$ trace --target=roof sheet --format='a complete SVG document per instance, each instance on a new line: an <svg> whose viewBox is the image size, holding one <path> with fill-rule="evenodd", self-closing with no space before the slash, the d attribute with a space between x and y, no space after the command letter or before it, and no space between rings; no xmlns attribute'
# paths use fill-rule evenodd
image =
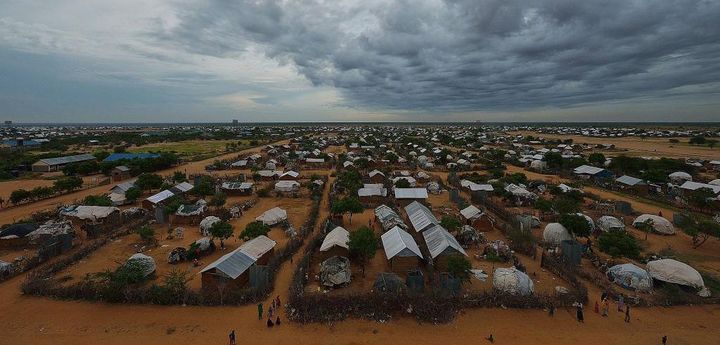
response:
<svg viewBox="0 0 720 345"><path fill-rule="evenodd" d="M448 249L454 250L466 256L467 254L459 243L452 234L451 234L440 225L435 225L422 233L432 258L435 258L444 252Z"/></svg>
<svg viewBox="0 0 720 345"><path fill-rule="evenodd" d="M418 232L422 231L426 229L430 226L435 224L439 224L439 222L429 209L425 206L416 201L405 207L405 210L412 224L414 229Z"/></svg>
<svg viewBox="0 0 720 345"><path fill-rule="evenodd" d="M144 159L153 158L157 158L161 156L159 154L151 153L112 153L103 160L103 161L107 162L111 162L121 160Z"/></svg>
<svg viewBox="0 0 720 345"><path fill-rule="evenodd" d="M322 252L330 250L332 247L337 246L347 249L349 249L348 245L349 239L349 232L345 229L338 226L326 235L321 245L320 250Z"/></svg>
<svg viewBox="0 0 720 345"><path fill-rule="evenodd" d="M395 188L394 191L396 199L424 199L428 198L428 194L426 188Z"/></svg>
<svg viewBox="0 0 720 345"><path fill-rule="evenodd" d="M422 254L416 242L410 234L396 226L382 235L381 238L386 256L388 260L396 256L406 257L407 256L416 256L420 258L423 258Z"/></svg>
<svg viewBox="0 0 720 345"><path fill-rule="evenodd" d="M73 163L87 161L96 159L94 155L88 154L82 154L78 155L69 156L50 158L41 159L38 161L48 165L56 165Z"/></svg>

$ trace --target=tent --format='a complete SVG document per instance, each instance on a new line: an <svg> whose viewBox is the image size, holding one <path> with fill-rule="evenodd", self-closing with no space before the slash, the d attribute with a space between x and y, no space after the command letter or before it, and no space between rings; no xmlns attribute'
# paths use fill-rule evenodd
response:
<svg viewBox="0 0 720 345"><path fill-rule="evenodd" d="M349 236L349 232L345 229L338 226L328 233L325 237L321 245L320 249L321 253L329 250L336 246L341 247L347 250L348 249Z"/></svg>
<svg viewBox="0 0 720 345"><path fill-rule="evenodd" d="M600 231L607 232L615 230L624 231L626 226L617 218L612 216L603 216L597 219L597 227Z"/></svg>
<svg viewBox="0 0 720 345"><path fill-rule="evenodd" d="M406 290L406 284L397 274L393 273L384 272L380 272L377 276L373 286L373 290L378 293L399 293Z"/></svg>
<svg viewBox="0 0 720 345"><path fill-rule="evenodd" d="M564 226L559 223L548 223L543 232L543 240L550 244L556 245L560 244L564 240L570 240L573 238L568 231Z"/></svg>
<svg viewBox="0 0 720 345"><path fill-rule="evenodd" d="M493 278L493 287L500 292L515 295L520 295L525 296L533 294L533 283L529 276L513 267L509 268L498 268L494 271Z"/></svg>
<svg viewBox="0 0 720 345"><path fill-rule="evenodd" d="M266 211L262 214L256 218L256 220L265 224L269 226L275 225L283 221L287 220L287 211L284 210L278 207L275 207L271 209Z"/></svg>
<svg viewBox="0 0 720 345"><path fill-rule="evenodd" d="M675 235L675 229L671 222L665 218L656 215L648 214L642 214L636 218L633 222L633 227L640 228L650 223L652 230L660 234L669 235Z"/></svg>
<svg viewBox="0 0 720 345"><path fill-rule="evenodd" d="M647 262L647 271L652 278L660 281L692 287L700 290L704 288L704 282L702 277L698 271L686 264L673 259L662 259L658 260Z"/></svg>
<svg viewBox="0 0 720 345"><path fill-rule="evenodd" d="M38 226L33 223L20 223L16 224L13 224L0 231L0 238L11 236L16 236L13 238L22 238L36 230L37 230Z"/></svg>
<svg viewBox="0 0 720 345"><path fill-rule="evenodd" d="M668 176L671 181L676 184L680 184L686 181L692 181L693 179L691 175L686 172L681 171L677 171L670 174Z"/></svg>
<svg viewBox="0 0 720 345"><path fill-rule="evenodd" d="M203 236L207 236L210 234L210 230L214 224L219 222L222 220L218 217L214 216L209 216L202 219L199 226L200 230L200 231Z"/></svg>
<svg viewBox="0 0 720 345"><path fill-rule="evenodd" d="M645 270L631 263L626 263L613 266L608 269L608 277L615 283L626 288L647 292L653 289L652 279L649 273Z"/></svg>
<svg viewBox="0 0 720 345"><path fill-rule="evenodd" d="M156 269L156 265L155 261L152 257L145 255L141 253L135 253L127 260L126 264L134 261L139 263L143 268L143 276L146 277L152 274Z"/></svg>

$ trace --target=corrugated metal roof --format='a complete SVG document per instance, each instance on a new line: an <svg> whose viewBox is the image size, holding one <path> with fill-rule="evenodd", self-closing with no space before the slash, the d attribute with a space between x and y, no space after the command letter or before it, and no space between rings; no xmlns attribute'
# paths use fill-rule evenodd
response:
<svg viewBox="0 0 720 345"><path fill-rule="evenodd" d="M482 214L482 211L473 205L471 205L460 211L464 218L469 219L470 219L477 216Z"/></svg>
<svg viewBox="0 0 720 345"><path fill-rule="evenodd" d="M41 159L38 161L48 165L56 165L73 163L87 161L96 159L94 155L88 154L79 154L81 155L66 156L62 157L50 158Z"/></svg>
<svg viewBox="0 0 720 345"><path fill-rule="evenodd" d="M151 153L112 153L102 161L111 162L121 160L144 159L153 158L157 158L161 156L159 154Z"/></svg>
<svg viewBox="0 0 720 345"><path fill-rule="evenodd" d="M156 204L170 198L174 196L174 195L175 194L168 190L164 190L160 192L147 198L147 200L154 204Z"/></svg>
<svg viewBox="0 0 720 345"><path fill-rule="evenodd" d="M617 182L631 186L634 186L644 181L641 179L626 175L621 176L616 179Z"/></svg>
<svg viewBox="0 0 720 345"><path fill-rule="evenodd" d="M425 206L416 201L415 201L405 207L405 210L408 216L414 229L418 232L422 231L426 229L432 225L440 223L437 219L429 209Z"/></svg>
<svg viewBox="0 0 720 345"><path fill-rule="evenodd" d="M422 233L432 258L435 258L447 250L447 249L454 250L466 256L467 254L453 235L448 232L441 225L436 225Z"/></svg>
<svg viewBox="0 0 720 345"><path fill-rule="evenodd" d="M382 235L381 238L387 259L391 259L396 256L404 257L411 256L415 256L423 258L422 254L416 242L410 234L396 226L392 229Z"/></svg>
<svg viewBox="0 0 720 345"><path fill-rule="evenodd" d="M241 251L254 258L257 260L275 247L276 242L264 235L261 235L245 243L240 246Z"/></svg>
<svg viewBox="0 0 720 345"><path fill-rule="evenodd" d="M580 166L575 168L574 171L575 174L585 174L594 175L601 172L602 171L606 169L587 165L582 165Z"/></svg>
<svg viewBox="0 0 720 345"><path fill-rule="evenodd" d="M199 272L202 273L214 269L218 271L232 279L236 279L257 261L257 259L242 251L242 247L237 249L221 257L204 268Z"/></svg>
<svg viewBox="0 0 720 345"><path fill-rule="evenodd" d="M346 249L349 249L348 245L349 239L349 232L345 229L338 226L326 235L321 245L320 250L322 252L330 250L333 246L339 246Z"/></svg>
<svg viewBox="0 0 720 345"><path fill-rule="evenodd" d="M221 186L222 189L235 190L243 190L252 188L253 184L254 183L248 182L223 182Z"/></svg>
<svg viewBox="0 0 720 345"><path fill-rule="evenodd" d="M709 184L690 181L685 181L679 188L693 191L698 189L705 188L710 189L716 194L720 193L720 186L713 185Z"/></svg>
<svg viewBox="0 0 720 345"><path fill-rule="evenodd" d="M427 190L424 188L395 188L394 191L396 199L424 199L428 198Z"/></svg>
<svg viewBox="0 0 720 345"><path fill-rule="evenodd" d="M173 187L183 192L187 192L193 189L194 187L193 185L187 182L183 182L175 186Z"/></svg>

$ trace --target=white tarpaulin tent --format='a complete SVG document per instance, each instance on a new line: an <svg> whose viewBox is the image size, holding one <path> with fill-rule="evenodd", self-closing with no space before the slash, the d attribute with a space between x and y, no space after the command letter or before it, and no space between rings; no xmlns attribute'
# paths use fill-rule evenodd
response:
<svg viewBox="0 0 720 345"><path fill-rule="evenodd" d="M266 211L262 214L256 218L256 220L265 224L269 226L275 225L283 221L287 220L287 211L284 210L278 207L275 207L271 209Z"/></svg>
<svg viewBox="0 0 720 345"><path fill-rule="evenodd" d="M682 285L689 286L700 290L704 288L704 282L702 277L699 272L687 264L671 259L661 259L659 260L651 261L647 263L647 270L652 278L660 281Z"/></svg>
<svg viewBox="0 0 720 345"><path fill-rule="evenodd" d="M624 287L641 291L650 291L653 287L652 279L649 273L645 270L631 263L624 264L621 264L610 267L608 271L612 278L613 282Z"/></svg>
<svg viewBox="0 0 720 345"><path fill-rule="evenodd" d="M339 226L328 233L325 237L321 245L320 250L322 252L327 251L336 246L343 247L341 248L349 249L348 245L349 239L349 232L345 229Z"/></svg>
<svg viewBox="0 0 720 345"><path fill-rule="evenodd" d="M617 218L612 216L603 216L597 219L597 225L598 229L604 232L607 232L615 230L624 231L626 226Z"/></svg>
<svg viewBox="0 0 720 345"><path fill-rule="evenodd" d="M665 218L656 215L648 214L642 214L636 218L633 222L633 226L637 227L639 226L641 227L649 223L654 231L661 234L668 235L675 235L675 229L671 222Z"/></svg>
<svg viewBox="0 0 720 345"><path fill-rule="evenodd" d="M543 238L545 242L556 245L561 243L564 240L570 240L573 238L568 231L564 226L559 223L550 223L546 225L546 226L543 232Z"/></svg>
<svg viewBox="0 0 720 345"><path fill-rule="evenodd" d="M210 230L214 224L221 221L222 220L218 217L214 216L210 216L206 217L200 222L199 227L202 235L205 236L209 236L210 232Z"/></svg>
<svg viewBox="0 0 720 345"><path fill-rule="evenodd" d="M127 261L128 263L133 261L137 261L142 265L143 269L143 276L147 277L151 274L156 271L156 265L155 261L152 257L145 255L141 253L136 253L131 256Z"/></svg>
<svg viewBox="0 0 720 345"><path fill-rule="evenodd" d="M532 281L528 275L518 270L514 267L509 268L498 268L494 271L493 278L493 287L500 292L516 295L528 296L532 294L534 290L534 286Z"/></svg>

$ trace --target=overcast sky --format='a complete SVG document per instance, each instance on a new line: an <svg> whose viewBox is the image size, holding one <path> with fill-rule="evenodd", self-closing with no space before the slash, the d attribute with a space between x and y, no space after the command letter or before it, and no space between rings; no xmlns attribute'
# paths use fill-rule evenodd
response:
<svg viewBox="0 0 720 345"><path fill-rule="evenodd" d="M143 122L294 121L720 121L720 1L714 0L547 0L444 0L405 0L250 1L234 0L1 0L0 5L0 118L21 122Z"/></svg>

